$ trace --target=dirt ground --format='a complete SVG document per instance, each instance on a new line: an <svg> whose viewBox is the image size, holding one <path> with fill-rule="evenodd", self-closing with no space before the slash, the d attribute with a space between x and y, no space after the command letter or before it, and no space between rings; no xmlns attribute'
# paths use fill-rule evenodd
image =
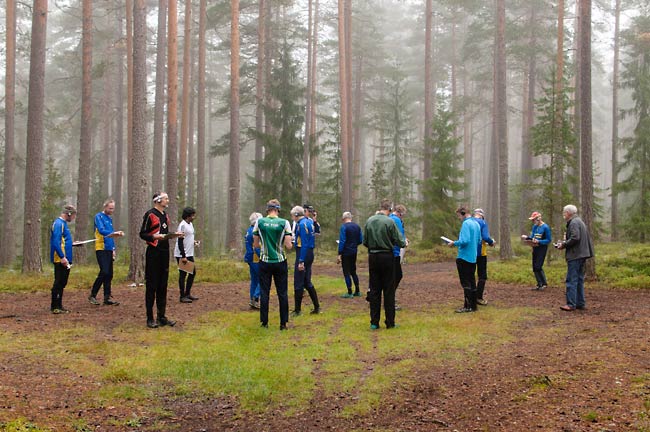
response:
<svg viewBox="0 0 650 432"><path fill-rule="evenodd" d="M24 417L42 426L61 431L76 430L63 420L78 416L99 431L156 430L155 423L160 429L186 431L555 431L650 431L650 315L648 311L650 293L641 291L593 290L587 285L587 310L566 313L558 308L564 303L564 287L550 287L544 292L532 292L529 286L504 285L488 282L488 308L533 307L547 312L518 324L512 335L512 340L504 345L479 348L474 353L480 360L469 365L445 365L420 368L409 385L398 383L377 409L365 416L345 418L338 415L348 394L319 398L289 418L280 412L240 415L236 400L228 398L205 399L173 397L162 388L159 395L170 416L156 418L156 413L142 406L140 414L118 406L95 408L84 401L84 395L100 388L101 383L86 378L65 367L7 353L0 348L0 421ZM115 298L123 303L116 307L96 307L87 303L85 291L68 291L65 296L65 305L73 312L62 317L49 314L49 293L0 294L0 330L17 338L36 331L48 331L64 320L69 323L91 323L105 329L103 336L110 341L114 329L125 324L145 327L143 290L117 284L114 289ZM462 295L453 263L406 265L398 299L404 312L429 308L431 304L460 306ZM202 298L191 305L177 303L175 285L170 286L168 315L179 321L175 331L181 331L184 324L211 310L247 310L247 284L198 285L194 293ZM115 426L112 420L128 418L134 415L146 419L140 427ZM321 298L325 308L331 302L358 302L360 311L366 306L362 299L347 300L327 294ZM319 266L315 274L339 275L339 269L334 266ZM362 286L367 286L367 277L362 277Z"/></svg>

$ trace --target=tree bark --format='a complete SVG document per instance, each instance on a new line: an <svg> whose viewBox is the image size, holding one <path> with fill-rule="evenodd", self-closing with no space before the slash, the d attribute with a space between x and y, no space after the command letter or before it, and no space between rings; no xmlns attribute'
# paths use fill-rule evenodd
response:
<svg viewBox="0 0 650 432"><path fill-rule="evenodd" d="M313 27L312 48L311 83L311 91L310 129L311 135L309 140L310 148L309 189L312 194L316 192L317 166L317 150L318 148L317 121L316 115L317 111L317 106L316 91L317 87L318 41L319 9L319 0L314 0L314 20Z"/></svg>
<svg viewBox="0 0 650 432"><path fill-rule="evenodd" d="M353 113L352 102L353 98L352 87L352 18L352 0L345 0L344 7L344 11L345 17L344 21L345 25L345 67L346 79L345 77L347 109L346 110L348 154L349 160L348 167L349 171L348 194L350 203L347 209L354 212L355 194L355 187L354 166L357 162L354 157L355 153L353 137L353 131L356 126L353 122Z"/></svg>
<svg viewBox="0 0 650 432"><path fill-rule="evenodd" d="M206 154L205 150L206 134L206 99L205 95L206 87L206 42L207 0L200 0L199 21L198 69L197 119L197 205L196 207L198 214L202 216L197 222L197 226L199 235L199 239L205 239L207 222L206 208L210 208L205 205L206 195L205 185L206 175L205 171L206 163L205 158Z"/></svg>
<svg viewBox="0 0 650 432"><path fill-rule="evenodd" d="M228 201L226 245L229 250L239 251L241 249L240 234L240 216L239 199L240 187L239 156L239 102L239 71L240 39L239 28L239 0L231 0L231 79L230 100L231 104L230 123L229 179L228 190Z"/></svg>
<svg viewBox="0 0 650 432"><path fill-rule="evenodd" d="M497 34L495 51L496 73L496 96L495 100L496 108L496 123L499 160L498 164L499 178L499 206L500 258L505 259L512 258L512 251L510 238L508 184L508 156L507 121L506 62L505 37L505 0L497 0Z"/></svg>
<svg viewBox="0 0 650 432"><path fill-rule="evenodd" d="M340 113L339 117L340 127L340 138L342 177L342 208L346 211L351 209L350 182L350 171L349 167L350 161L350 148L348 128L348 104L347 83L346 60L345 21L344 0L338 0L338 37L339 59L339 71Z"/></svg>
<svg viewBox="0 0 650 432"><path fill-rule="evenodd" d="M123 193L124 141L124 45L120 43L120 48L115 50L116 57L115 62L117 66L116 82L117 96L116 105L117 115L115 129L115 135L116 139L115 150L115 158L116 162L115 171L115 177L114 198L116 202L114 218L117 227L122 226L121 219L122 215ZM121 41L123 37L123 21L122 8L118 8L118 36ZM129 245L131 246L131 238L134 235L129 235Z"/></svg>
<svg viewBox="0 0 650 432"><path fill-rule="evenodd" d="M535 111L536 77L536 54L537 50L536 33L534 27L537 20L537 12L536 5L531 4L529 24L530 29L529 44L530 55L528 59L528 64L525 81L526 83L522 116L523 120L522 125L522 153L521 158L522 186L520 220L523 221L520 229L528 228L528 224L524 225L528 215L527 213L533 210L526 207L530 200L530 190L527 186L530 181L529 173L532 168L532 155L530 149L530 134L531 130L534 125Z"/></svg>
<svg viewBox="0 0 650 432"><path fill-rule="evenodd" d="M167 140L165 176L166 184L166 191L170 198L170 204L168 209L168 213L172 221L176 221L178 214L178 149L177 145L178 135L177 127L178 85L177 42L177 0L168 0L168 30L167 47L168 51L167 56L168 60L167 77Z"/></svg>
<svg viewBox="0 0 650 432"><path fill-rule="evenodd" d="M128 162L129 208L129 223L131 235L135 240L132 244L129 277L136 282L143 280L144 268L144 242L136 235L139 231L148 200L147 197L149 190L147 183L146 168L146 151L147 129L146 111L147 105L146 40L147 31L146 18L146 0L135 0L133 6L133 120L131 157Z"/></svg>
<svg viewBox="0 0 650 432"><path fill-rule="evenodd" d="M614 241L618 240L618 193L617 189L619 168L618 165L618 147L619 143L618 128L619 111L618 104L619 70L620 44L620 24L621 0L614 0L615 29L614 34L614 52L612 82L612 130L611 169L612 173L611 188L611 223L610 227L611 235L611 239Z"/></svg>
<svg viewBox="0 0 650 432"><path fill-rule="evenodd" d="M92 0L82 0L82 87L80 141L78 176L77 187L77 213L75 235L76 239L84 239L90 234L88 227L90 216L89 203L92 135L92 46L93 42L92 33ZM86 260L85 248L75 248L75 262L82 263Z"/></svg>
<svg viewBox="0 0 650 432"><path fill-rule="evenodd" d="M581 48L580 53L580 97L581 105L580 114L581 127L580 131L581 177L581 202L583 220L590 231L592 238L595 231L594 227L593 206L593 184L592 111L591 106L592 102L591 85L591 0L580 0L580 44ZM587 260L586 276L591 279L595 278L596 274L595 259Z"/></svg>
<svg viewBox="0 0 650 432"><path fill-rule="evenodd" d="M255 118L255 125L257 134L255 140L255 161L259 163L263 160L264 151L263 142L261 135L264 131L265 73L264 74L266 47L266 9L265 0L259 0L258 15L258 27L257 31L258 41L257 64L256 69L256 95ZM255 208L261 208L263 204L263 200L257 186L255 186L254 197L254 204ZM263 174L262 167L256 164L254 170L254 175L257 180L263 180Z"/></svg>
<svg viewBox="0 0 650 432"><path fill-rule="evenodd" d="M154 119L153 142L152 185L152 194L163 189L163 156L164 152L163 141L164 127L165 81L166 64L165 60L166 40L166 34L167 0L158 0L158 20L156 50L156 73Z"/></svg>
<svg viewBox="0 0 650 432"><path fill-rule="evenodd" d="M184 206L186 201L187 181L188 140L189 139L190 85L191 71L191 47L190 43L191 37L191 0L185 0L184 35L183 64L183 84L181 108L182 106L181 124L179 162L178 181L179 208Z"/></svg>
<svg viewBox="0 0 650 432"><path fill-rule="evenodd" d="M5 139L3 185L3 220L4 226L0 233L0 244L4 245L0 249L0 266L6 266L12 263L16 255L15 222L14 210L16 190L15 167L15 84L16 58L16 0L7 0L6 7L6 64L5 87Z"/></svg>
<svg viewBox="0 0 650 432"><path fill-rule="evenodd" d="M303 142L303 166L302 189L302 203L306 203L309 195L310 162L311 116L311 84L312 76L311 72L312 56L313 22L313 4L312 0L308 0L308 24L307 47L307 84L305 92L306 96L305 111L305 130Z"/></svg>
<svg viewBox="0 0 650 432"><path fill-rule="evenodd" d="M43 120L45 93L45 72L48 0L34 0L32 21L28 107L26 153L25 192L22 273L42 271L40 234L41 230L40 212L43 180Z"/></svg>

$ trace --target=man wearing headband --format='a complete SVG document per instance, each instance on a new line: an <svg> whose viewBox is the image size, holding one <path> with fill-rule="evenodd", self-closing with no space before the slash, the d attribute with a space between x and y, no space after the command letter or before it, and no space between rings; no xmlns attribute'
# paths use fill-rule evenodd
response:
<svg viewBox="0 0 650 432"><path fill-rule="evenodd" d="M280 330L287 330L287 323L289 319L288 288L288 270L286 258L283 248L292 249L292 234L290 225L288 221L279 217L280 203L277 199L272 199L267 204L267 216L256 221L253 230L253 248L260 248L260 254L259 273L261 301L260 308L260 320L262 328L268 327L269 298L272 278L275 283L280 309Z"/></svg>
<svg viewBox="0 0 650 432"><path fill-rule="evenodd" d="M51 313L57 314L69 313L69 310L65 309L62 304L62 297L64 288L67 284L73 257L72 250L73 242L71 233L68 226L76 218L77 210L73 205L65 205L60 215L54 222L51 228L50 237L50 259L54 266L54 282L51 291Z"/></svg>
<svg viewBox="0 0 650 432"><path fill-rule="evenodd" d="M174 326L176 322L165 317L168 276L169 270L169 243L168 239L170 220L165 211L169 204L169 196L164 192L159 192L153 195L154 207L147 211L144 215L139 237L147 242L145 269L145 279L146 283L145 298L147 321L147 327L154 328L167 325ZM157 306L157 321L153 316L153 306L155 302Z"/></svg>

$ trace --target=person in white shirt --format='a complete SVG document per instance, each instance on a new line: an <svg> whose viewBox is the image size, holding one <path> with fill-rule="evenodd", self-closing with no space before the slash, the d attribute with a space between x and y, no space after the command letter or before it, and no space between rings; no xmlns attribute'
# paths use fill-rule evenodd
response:
<svg viewBox="0 0 650 432"><path fill-rule="evenodd" d="M181 232L184 234L183 238L179 238L175 245L174 256L179 264L187 264L188 262L194 262L194 247L199 244L195 239L195 230L192 222L196 216L196 210L190 206L183 209L182 220L179 225L177 232ZM180 303L191 303L199 299L191 294L191 290L194 279L196 275L196 267L191 274L179 268L179 277L180 299Z"/></svg>

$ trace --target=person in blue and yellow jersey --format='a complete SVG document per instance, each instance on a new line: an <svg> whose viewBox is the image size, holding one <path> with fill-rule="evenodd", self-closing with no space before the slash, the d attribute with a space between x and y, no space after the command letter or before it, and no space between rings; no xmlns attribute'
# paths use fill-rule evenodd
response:
<svg viewBox="0 0 650 432"><path fill-rule="evenodd" d="M284 249L292 249L292 233L289 221L278 216L281 208L280 203L277 199L272 199L267 204L267 216L257 220L253 229L253 248L260 248L260 255L259 272L261 296L260 311L260 320L262 328L268 328L269 298L272 280L274 280L280 308L280 330L287 330L287 324L289 319L288 292L288 272L287 261Z"/></svg>
<svg viewBox="0 0 650 432"><path fill-rule="evenodd" d="M305 216L305 208L296 205L291 211L291 215L295 222L294 239L294 245L296 249L296 258L294 268L294 309L292 316L297 316L301 315L301 306L304 290L307 290L314 307L310 314L316 314L320 313L320 306L316 290L311 280L312 266L314 261L315 231L313 220Z"/></svg>
<svg viewBox="0 0 650 432"><path fill-rule="evenodd" d="M547 279L543 267L547 253L548 246L552 240L551 228L543 221L541 213L534 211L529 218L533 223L530 236L522 236L526 242L532 247L532 264L533 272L535 276L537 284L532 290L543 291L547 286Z"/></svg>
<svg viewBox="0 0 650 432"><path fill-rule="evenodd" d="M103 203L103 210L95 216L94 221L95 248L97 261L99 266L99 273L91 289L90 295L88 298L89 302L94 305L99 305L100 303L96 298L100 288L103 284L103 292L104 296L103 301L103 305L119 305L119 302L112 300L111 295L111 284L113 276L113 263L116 256L115 237L121 237L125 234L121 231L114 231L113 224L112 215L115 209L115 200L109 199Z"/></svg>
<svg viewBox="0 0 650 432"><path fill-rule="evenodd" d="M245 250L244 261L248 264L250 277L249 298L249 304L252 309L260 309L259 299L260 295L259 270L260 252L260 248L253 248L253 229L256 221L262 217L261 213L253 212L249 218L250 225L244 237L245 243Z"/></svg>
<svg viewBox="0 0 650 432"><path fill-rule="evenodd" d="M480 227L481 240L477 250L477 258L476 263L478 280L477 283L477 305L487 305L488 303L484 296L485 286L488 278L487 275L487 246L494 247L496 243L494 239L490 237L488 224L485 220L485 213L483 209L478 208L473 211L473 217Z"/></svg>
<svg viewBox="0 0 650 432"><path fill-rule="evenodd" d="M76 217L77 211L74 206L69 204L64 206L61 214L52 224L50 235L50 260L54 266L54 280L51 292L51 313L56 314L69 313L69 311L63 307L62 301L63 291L67 283L73 258L72 250L73 242L71 233L68 226Z"/></svg>

